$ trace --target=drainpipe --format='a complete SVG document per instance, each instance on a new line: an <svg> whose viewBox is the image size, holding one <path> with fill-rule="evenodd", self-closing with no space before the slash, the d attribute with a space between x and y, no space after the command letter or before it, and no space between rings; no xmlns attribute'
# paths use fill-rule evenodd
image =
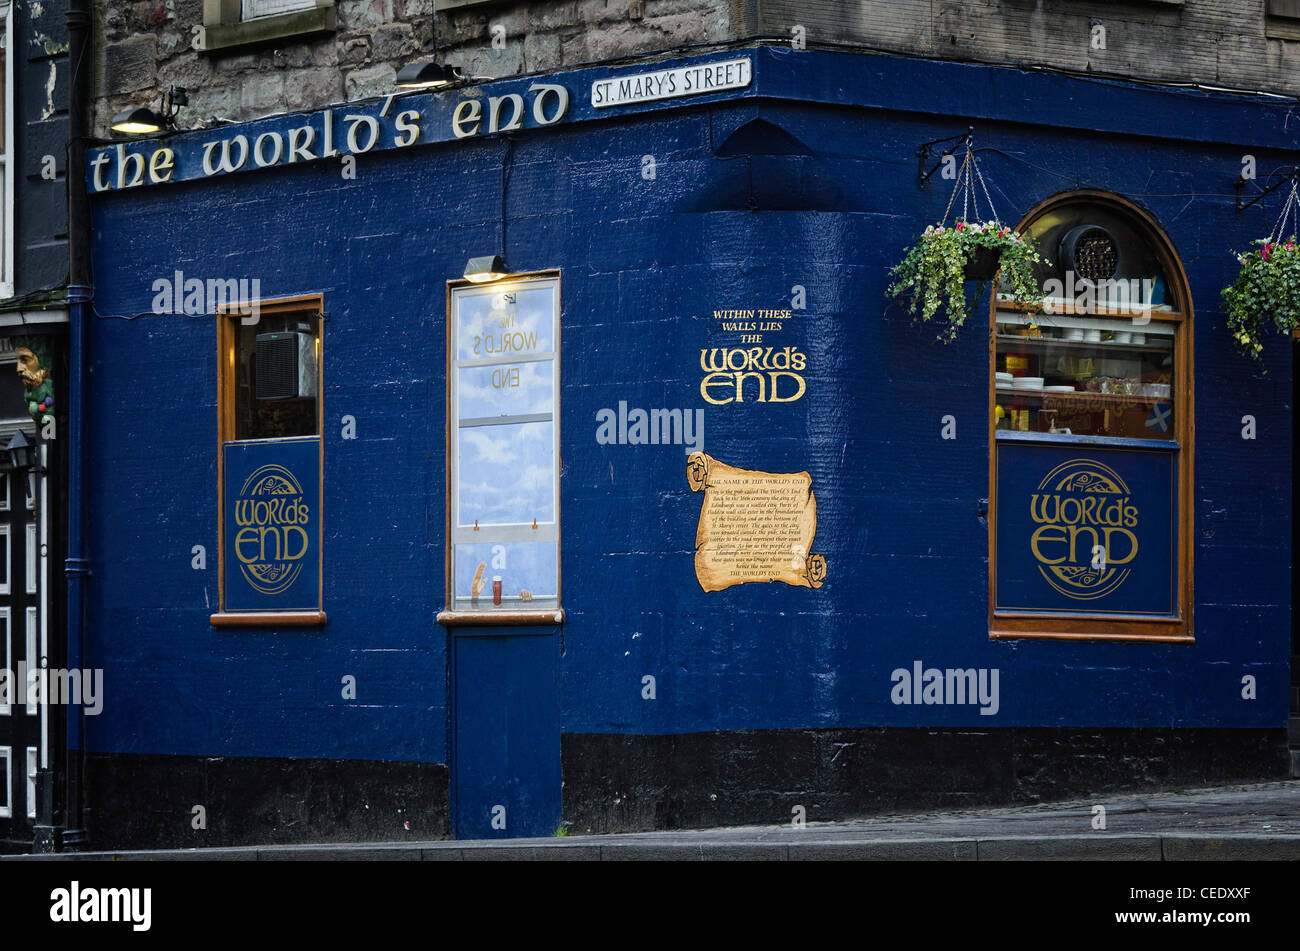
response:
<svg viewBox="0 0 1300 951"><path fill-rule="evenodd" d="M67 606L67 669L84 670L85 586L89 568L84 545L84 472L86 352L86 327L93 295L89 257L90 230L88 197L85 182L85 159L91 86L91 0L69 0L66 16L69 39L69 156L66 177L68 189L69 284L67 290L70 323L69 332L67 454L67 551L65 563ZM79 704L67 706L66 826L62 845L66 851L82 851L87 844L84 774L83 710Z"/></svg>

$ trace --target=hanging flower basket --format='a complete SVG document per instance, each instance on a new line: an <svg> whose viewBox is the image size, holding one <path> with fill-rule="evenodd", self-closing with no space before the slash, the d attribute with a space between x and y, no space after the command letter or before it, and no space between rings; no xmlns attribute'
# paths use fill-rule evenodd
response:
<svg viewBox="0 0 1300 951"><path fill-rule="evenodd" d="M1000 253L997 248L987 247L975 247L965 266L964 276L967 281L975 281L982 282L991 281L997 272L1000 260Z"/></svg>
<svg viewBox="0 0 1300 951"><path fill-rule="evenodd" d="M894 297L908 296L909 309L917 320L929 322L942 307L946 313L946 324L938 339L950 342L967 318L966 280L989 282L1000 272L1002 289L1015 302L1035 311L1042 305L1042 292L1034 272L1034 266L1043 261L1031 241L997 221L967 223L959 220L953 228L930 225L891 273L893 281L887 292ZM976 299L981 295L983 287L977 288Z"/></svg>
<svg viewBox="0 0 1300 951"><path fill-rule="evenodd" d="M1241 269L1233 285L1223 290L1222 297L1227 314L1227 326L1240 352L1257 360L1261 359L1264 335L1270 326L1288 337L1300 324L1300 247L1293 236L1285 241L1264 239L1255 242L1261 248L1236 255Z"/></svg>

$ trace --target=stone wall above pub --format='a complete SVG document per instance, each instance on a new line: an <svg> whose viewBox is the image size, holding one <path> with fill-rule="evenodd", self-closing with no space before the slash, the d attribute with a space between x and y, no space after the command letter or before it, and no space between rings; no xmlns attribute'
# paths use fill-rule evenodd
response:
<svg viewBox="0 0 1300 951"><path fill-rule="evenodd" d="M191 104L177 119L184 129L318 107L388 93L403 64L436 58L474 77L495 78L553 70L628 56L762 37L815 47L861 48L952 60L1034 66L1144 80L1300 94L1300 0L975 0L937 3L923 0L549 0L96 0L96 134L107 135L109 118L126 107L154 103L171 85L186 89ZM242 15L282 11L242 21Z"/></svg>
<svg viewBox="0 0 1300 951"><path fill-rule="evenodd" d="M800 26L807 45L860 45L877 50L972 62L1027 65L1161 82L1187 83L1300 95L1300 0L967 0L889 0L865 3L858 0L751 0L748 26L759 34L788 37Z"/></svg>
<svg viewBox="0 0 1300 951"><path fill-rule="evenodd" d="M241 0L96 0L97 60L94 133L108 136L111 116L130 106L154 104L172 85L186 90L190 105L177 117L180 128L200 128L220 121L242 121L393 92L396 72L406 63L436 58L472 76L494 78L551 70L630 55L727 40L732 35L732 0L570 0L544 3L491 0L317 0L314 8L240 22ZM255 4L298 6L297 0L251 0Z"/></svg>

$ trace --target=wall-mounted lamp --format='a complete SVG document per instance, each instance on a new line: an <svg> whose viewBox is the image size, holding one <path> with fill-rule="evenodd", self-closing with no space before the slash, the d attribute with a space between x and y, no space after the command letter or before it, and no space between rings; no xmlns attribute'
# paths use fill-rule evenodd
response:
<svg viewBox="0 0 1300 951"><path fill-rule="evenodd" d="M155 134L170 128L175 128L175 120L181 107L189 104L185 89L173 86L164 94L160 104L160 109L156 111L144 106L127 109L115 115L109 125L113 131L132 135Z"/></svg>
<svg viewBox="0 0 1300 951"><path fill-rule="evenodd" d="M461 81L465 78L453 67L431 62L425 63L411 63L401 68L396 77L395 84L398 89L430 89L442 87Z"/></svg>
<svg viewBox="0 0 1300 951"><path fill-rule="evenodd" d="M464 276L468 280L475 283L486 283L498 280L507 276L509 272L501 256L497 255L470 258L466 266Z"/></svg>
<svg viewBox="0 0 1300 951"><path fill-rule="evenodd" d="M29 469L33 465L35 458L35 445L29 442L21 429L16 431L7 446L5 451L11 468L15 470Z"/></svg>
<svg viewBox="0 0 1300 951"><path fill-rule="evenodd" d="M21 428L14 433L3 454L6 464L5 468L18 472L26 472L28 477L27 494L27 499L34 499L36 494L36 445L28 440Z"/></svg>

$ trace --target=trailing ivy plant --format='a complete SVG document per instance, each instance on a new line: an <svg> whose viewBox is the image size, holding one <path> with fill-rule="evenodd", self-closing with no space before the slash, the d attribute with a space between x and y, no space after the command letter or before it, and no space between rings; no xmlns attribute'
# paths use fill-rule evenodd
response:
<svg viewBox="0 0 1300 951"><path fill-rule="evenodd" d="M966 268L982 248L997 254L1002 289L1016 302L1036 311L1042 304L1042 291L1034 272L1035 265L1044 261L1029 239L996 221L980 222L958 221L953 228L930 225L890 274L894 281L887 290L892 297L908 296L908 307L916 321L930 321L942 307L946 312L946 323L939 336L940 341L950 342L967 318ZM975 301L979 300L989 281L982 281L976 289Z"/></svg>
<svg viewBox="0 0 1300 951"><path fill-rule="evenodd" d="M1272 242L1267 239L1258 240L1259 250L1236 254L1241 268L1233 285L1223 290L1222 297L1228 316L1228 329L1241 352L1257 360L1261 359L1264 335L1269 325L1287 336L1300 325L1300 249L1294 235L1285 241Z"/></svg>

